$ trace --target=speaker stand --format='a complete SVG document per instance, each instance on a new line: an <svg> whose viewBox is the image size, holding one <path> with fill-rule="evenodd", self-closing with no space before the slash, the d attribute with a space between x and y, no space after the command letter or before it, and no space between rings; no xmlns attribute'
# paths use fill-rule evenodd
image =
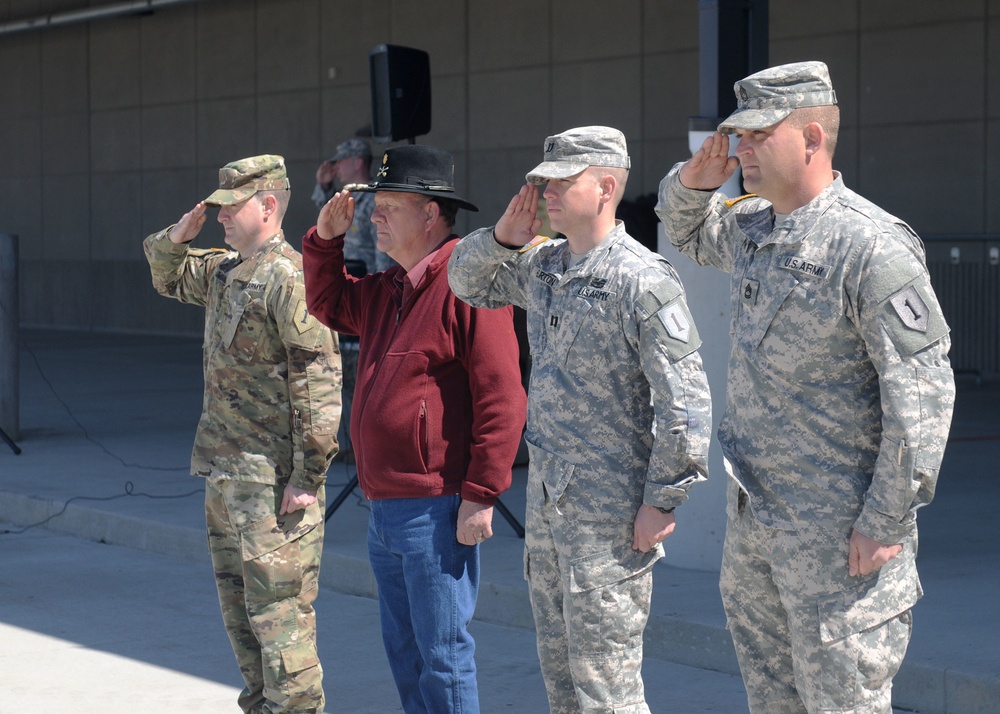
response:
<svg viewBox="0 0 1000 714"><path fill-rule="evenodd" d="M15 455L21 455L21 449L17 445L1 427L0 430L0 437L11 449Z"/></svg>

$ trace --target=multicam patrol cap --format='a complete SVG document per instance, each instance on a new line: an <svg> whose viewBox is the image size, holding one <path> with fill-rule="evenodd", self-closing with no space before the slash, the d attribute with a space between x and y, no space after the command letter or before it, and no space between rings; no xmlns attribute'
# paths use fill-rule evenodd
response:
<svg viewBox="0 0 1000 714"><path fill-rule="evenodd" d="M287 190L291 187L287 176L283 157L278 155L261 155L236 161L225 165L219 172L219 188L203 201L208 206L223 206L235 204L252 196L259 191L272 190Z"/></svg>
<svg viewBox="0 0 1000 714"><path fill-rule="evenodd" d="M591 166L603 166L630 169L630 163L624 134L616 129L603 126L588 126L571 129L547 138L545 142L543 162L526 175L526 181L533 184L540 185L551 179L567 178L576 175Z"/></svg>
<svg viewBox="0 0 1000 714"><path fill-rule="evenodd" d="M352 157L359 157L370 160L372 155L369 143L365 139L348 139L340 144L336 147L335 153L328 160L332 163L344 159Z"/></svg>
<svg viewBox="0 0 1000 714"><path fill-rule="evenodd" d="M731 134L738 130L756 130L775 125L787 117L796 109L806 107L836 105L837 101L826 64L819 61L809 61L783 65L762 70L735 83L734 88L738 103L737 109L717 129L724 134Z"/></svg>

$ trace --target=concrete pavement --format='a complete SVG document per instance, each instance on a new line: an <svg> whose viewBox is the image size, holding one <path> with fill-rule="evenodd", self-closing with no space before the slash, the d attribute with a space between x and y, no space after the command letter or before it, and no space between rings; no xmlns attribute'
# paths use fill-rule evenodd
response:
<svg viewBox="0 0 1000 714"><path fill-rule="evenodd" d="M204 542L201 482L186 475L191 443L200 410L201 353L198 339L27 330L22 333L20 456L0 444L0 532L0 576L0 690L0 712L232 711L238 675L219 619ZM1000 388L961 379L957 414L935 502L921 514L920 568L926 595L916 608L913 641L894 690L897 707L926 714L1000 713L1000 617L996 605L1000 582L1000 542L992 537L994 515L1000 503L1000 423L996 404ZM655 571L653 615L647 630L647 684L653 712L746 712L746 705L716 586L717 574L660 566ZM329 711L366 712L399 711L380 644L373 585L364 546L367 508L356 491L329 520L319 603L321 648L328 680ZM476 622L484 711L545 712L525 584L521 576L521 541L497 514L494 538L483 546L483 584ZM524 515L524 469L515 469L515 485L502 500L519 519ZM347 466L333 466L327 498L332 500L352 474Z"/></svg>

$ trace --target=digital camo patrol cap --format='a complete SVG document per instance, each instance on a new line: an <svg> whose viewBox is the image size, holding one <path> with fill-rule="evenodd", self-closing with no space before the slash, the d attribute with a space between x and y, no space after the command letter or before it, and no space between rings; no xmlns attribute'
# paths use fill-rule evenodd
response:
<svg viewBox="0 0 1000 714"><path fill-rule="evenodd" d="M738 104L736 109L717 129L724 134L731 134L738 130L756 130L775 125L787 117L796 109L805 107L837 105L836 96L832 86L827 65L819 61L809 61L783 65L762 70L735 83L734 88Z"/></svg>
<svg viewBox="0 0 1000 714"><path fill-rule="evenodd" d="M369 143L363 139L349 139L337 145L335 152L328 160L332 163L346 158L357 157L370 160L372 155Z"/></svg>
<svg viewBox="0 0 1000 714"><path fill-rule="evenodd" d="M290 188L283 157L278 155L260 155L229 163L219 170L219 188L204 200L205 204L211 206L223 206L235 204L252 196L259 191L274 190L286 190Z"/></svg>
<svg viewBox="0 0 1000 714"><path fill-rule="evenodd" d="M526 182L539 185L551 179L567 178L576 175L591 166L603 166L630 169L630 163L624 134L616 129L603 126L589 126L571 129L564 132L547 138L544 145L543 162L526 175Z"/></svg>

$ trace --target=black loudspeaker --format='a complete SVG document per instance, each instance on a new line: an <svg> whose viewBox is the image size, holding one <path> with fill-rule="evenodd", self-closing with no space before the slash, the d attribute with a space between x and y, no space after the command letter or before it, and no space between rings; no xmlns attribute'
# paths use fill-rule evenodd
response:
<svg viewBox="0 0 1000 714"><path fill-rule="evenodd" d="M423 50L393 45L381 44L370 51L370 80L372 103L372 136L377 141L387 142L413 138L428 133L431 127L431 96L429 54Z"/></svg>

